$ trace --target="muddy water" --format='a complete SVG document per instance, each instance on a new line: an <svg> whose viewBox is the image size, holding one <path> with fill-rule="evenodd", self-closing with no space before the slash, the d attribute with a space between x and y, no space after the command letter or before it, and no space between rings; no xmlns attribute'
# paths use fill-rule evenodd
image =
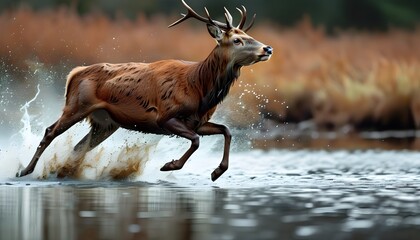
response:
<svg viewBox="0 0 420 240"><path fill-rule="evenodd" d="M420 153L405 151L386 151L380 150L358 151L325 151L254 150L232 154L231 169L215 183L209 181L210 173L214 166L206 166L205 161L217 166L218 154L211 154L205 159L193 159L180 171L168 174L146 168L145 172L151 171L154 177L140 177L131 181L60 180L53 178L46 180L9 178L0 183L0 225L1 239L417 239L420 235Z"/></svg>

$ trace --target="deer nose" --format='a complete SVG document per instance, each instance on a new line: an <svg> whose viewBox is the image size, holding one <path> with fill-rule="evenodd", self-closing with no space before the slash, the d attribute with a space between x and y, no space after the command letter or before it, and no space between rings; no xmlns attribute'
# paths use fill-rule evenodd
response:
<svg viewBox="0 0 420 240"><path fill-rule="evenodd" d="M271 55L273 52L273 48L270 46L267 46L263 47L263 49L267 54Z"/></svg>

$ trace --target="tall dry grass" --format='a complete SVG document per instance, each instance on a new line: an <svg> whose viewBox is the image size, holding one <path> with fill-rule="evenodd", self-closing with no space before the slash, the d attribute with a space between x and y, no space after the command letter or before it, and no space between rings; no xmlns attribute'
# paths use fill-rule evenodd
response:
<svg viewBox="0 0 420 240"><path fill-rule="evenodd" d="M229 111L228 120L240 126L244 126L261 121L261 116L280 122L296 122L313 119L317 126L327 128L338 128L349 125L358 128L385 129L420 128L420 29L410 32L395 29L385 33L377 33L345 31L332 36L327 36L322 29L314 28L309 21L304 21L293 29L281 29L264 22L255 26L249 33L255 38L274 47L274 55L269 62L260 63L243 69L241 78L232 91L231 97L220 111ZM215 45L202 24L185 23L169 30L166 26L178 17L156 17L152 19L146 19L140 15L136 21L129 21L123 18L111 20L100 14L82 17L66 9L51 11L35 12L29 9L19 9L11 12L4 12L0 17L0 27L2 34L0 41L0 56L6 67L25 69L31 61L35 61L50 65L65 64L72 65L91 64L97 62L123 62L134 61L147 62L169 58L176 58L195 61L203 60Z"/></svg>

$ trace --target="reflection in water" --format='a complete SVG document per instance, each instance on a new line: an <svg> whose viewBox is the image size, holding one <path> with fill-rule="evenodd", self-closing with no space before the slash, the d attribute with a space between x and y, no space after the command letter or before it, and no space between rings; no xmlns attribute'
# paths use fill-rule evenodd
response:
<svg viewBox="0 0 420 240"><path fill-rule="evenodd" d="M209 235L210 230L207 225L202 224L212 211L213 194L217 191L203 191L198 193L194 191L179 191L175 189L148 187L120 187L114 188L104 187L92 187L52 186L50 187L7 187L0 190L1 214L0 218L2 239L203 239L203 236Z"/></svg>
<svg viewBox="0 0 420 240"><path fill-rule="evenodd" d="M403 178L396 182L391 181L387 178L369 179L356 181L348 178L334 178L334 175L324 174L321 176L287 176L291 181L296 180L296 185L283 185L252 188L182 188L164 183L159 184L120 182L61 182L12 182L0 184L0 223L1 239L183 239L350 239L369 238L376 239L417 239L420 233L420 182L418 178ZM305 179L311 182L305 184Z"/></svg>

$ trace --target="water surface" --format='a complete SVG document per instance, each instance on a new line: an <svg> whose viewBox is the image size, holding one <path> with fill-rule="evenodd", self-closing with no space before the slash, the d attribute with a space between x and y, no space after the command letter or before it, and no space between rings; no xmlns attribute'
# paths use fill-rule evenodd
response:
<svg viewBox="0 0 420 240"><path fill-rule="evenodd" d="M131 181L63 180L52 178L40 180L29 177L22 179L9 178L0 183L0 225L1 239L418 239L420 232L420 152L372 150L366 151L325 151L253 150L233 154L230 169L216 183L210 182L210 173L219 158L218 154L209 155L206 159L191 160L182 170L172 173L163 173L146 168L145 176L155 175L155 178L141 176ZM203 167L204 160L213 163Z"/></svg>

